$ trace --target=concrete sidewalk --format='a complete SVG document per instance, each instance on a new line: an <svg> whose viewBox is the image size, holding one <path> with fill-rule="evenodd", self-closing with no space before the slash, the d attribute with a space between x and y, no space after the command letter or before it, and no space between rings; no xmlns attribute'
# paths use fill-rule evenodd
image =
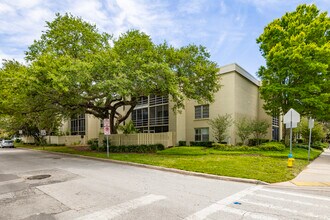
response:
<svg viewBox="0 0 330 220"><path fill-rule="evenodd" d="M313 161L294 179L290 181L281 183L274 184L274 185L287 186L294 186L315 187L329 187L330 189L330 149L326 149L318 158Z"/></svg>

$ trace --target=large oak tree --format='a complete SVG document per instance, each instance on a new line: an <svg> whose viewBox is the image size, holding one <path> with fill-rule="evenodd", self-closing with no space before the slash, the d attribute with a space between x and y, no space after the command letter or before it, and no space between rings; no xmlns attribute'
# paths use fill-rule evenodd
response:
<svg viewBox="0 0 330 220"><path fill-rule="evenodd" d="M26 53L26 57L29 62L28 73L34 84L29 90L59 112L67 114L82 113L90 113L99 118L110 118L111 133L116 133L120 123L127 119L137 103L139 97L152 94L159 95L168 95L173 102L176 109L184 107L184 99L194 99L200 102L212 102L214 92L218 91L219 87L218 69L217 64L209 60L210 55L203 46L190 45L179 48L175 48L165 43L157 45L153 43L150 37L144 33L136 30L131 30L123 34L117 39L112 38L109 34L99 32L95 26L69 14L62 15L57 14L55 20L47 23L47 27L40 39L34 42ZM127 112L120 111L123 106L127 106Z"/></svg>

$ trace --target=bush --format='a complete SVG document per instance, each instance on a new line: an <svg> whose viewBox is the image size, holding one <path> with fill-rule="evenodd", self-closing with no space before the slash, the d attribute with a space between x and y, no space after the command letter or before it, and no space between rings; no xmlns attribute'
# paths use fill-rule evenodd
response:
<svg viewBox="0 0 330 220"><path fill-rule="evenodd" d="M304 139L297 139L297 143L301 144L302 143L304 142Z"/></svg>
<svg viewBox="0 0 330 220"><path fill-rule="evenodd" d="M252 147L244 145L240 146L236 146L224 144L215 143L214 142L213 147L215 150L228 151L257 151L260 150L256 147Z"/></svg>
<svg viewBox="0 0 330 220"><path fill-rule="evenodd" d="M203 141L205 142L201 141L201 142L196 141L192 141L191 143L190 141L190 146L200 146L210 148L213 146L211 145L215 142L209 141Z"/></svg>
<svg viewBox="0 0 330 220"><path fill-rule="evenodd" d="M267 139L263 139L251 138L253 139L249 139L248 142L248 146L256 146L259 144L257 143L262 144L270 141Z"/></svg>
<svg viewBox="0 0 330 220"><path fill-rule="evenodd" d="M264 143L258 146L259 149L265 151L282 151L286 149L284 148L286 148L284 144L280 142L266 142L268 143Z"/></svg>
<svg viewBox="0 0 330 220"><path fill-rule="evenodd" d="M186 141L179 141L178 144L179 142L179 146L186 146Z"/></svg>
<svg viewBox="0 0 330 220"><path fill-rule="evenodd" d="M308 150L308 145L302 144L295 144L297 145L292 145L295 147L304 149Z"/></svg>
<svg viewBox="0 0 330 220"><path fill-rule="evenodd" d="M156 150L163 150L165 149L164 145L160 144L153 144L151 145L129 145L113 146L109 146L109 152L114 153L154 153L158 151ZM107 147L106 146L94 147L91 146L91 149L105 152L107 151Z"/></svg>

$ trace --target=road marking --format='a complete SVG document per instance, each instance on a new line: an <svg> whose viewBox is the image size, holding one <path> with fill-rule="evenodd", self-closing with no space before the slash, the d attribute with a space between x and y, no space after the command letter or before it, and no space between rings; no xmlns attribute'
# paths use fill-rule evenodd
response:
<svg viewBox="0 0 330 220"><path fill-rule="evenodd" d="M289 181L292 183L298 186L329 186L330 184L330 182L305 182L293 181Z"/></svg>
<svg viewBox="0 0 330 220"><path fill-rule="evenodd" d="M227 211L225 210L229 207L225 206L228 205L234 202L239 200L243 197L262 188L262 186L255 186L246 189L230 196L218 201L215 203L185 218L185 220L195 220L204 219L208 216L219 211ZM238 211L235 210L237 209L232 208L231 213L242 215L247 212L242 211L241 213L238 209ZM254 214L257 215L259 214Z"/></svg>
<svg viewBox="0 0 330 220"><path fill-rule="evenodd" d="M290 192L284 191L273 189L266 189L264 188L260 190L273 193L277 193L282 194L295 196L307 198L316 199L321 200L330 201L330 198L328 197L319 196L315 195L306 194Z"/></svg>
<svg viewBox="0 0 330 220"><path fill-rule="evenodd" d="M17 179L9 180L0 182L0 186L5 185L19 183L24 182L24 179L19 178Z"/></svg>
<svg viewBox="0 0 330 220"><path fill-rule="evenodd" d="M98 220L105 220L112 219L119 216L127 213L132 210L152 203L161 200L165 199L167 197L160 195L155 195L151 194L146 196L145 196L135 199L110 207L110 208L99 211L83 216L76 218L76 220L91 220L89 219Z"/></svg>
<svg viewBox="0 0 330 220"><path fill-rule="evenodd" d="M284 211L296 214L298 215L311 217L319 219L325 219L329 220L330 219L326 216L315 215L315 214L309 212L303 211L305 212L298 211L283 207L284 206L278 206L270 204L266 204L258 202L254 202L244 199L242 199L239 201L250 204L267 208L269 208L277 210Z"/></svg>
<svg viewBox="0 0 330 220"><path fill-rule="evenodd" d="M321 208L330 208L327 206L319 205L315 203L304 202L296 200L293 200L281 198L271 196L260 194L253 194L253 196L256 196L269 199L277 200L286 202L290 202L304 205L320 207Z"/></svg>

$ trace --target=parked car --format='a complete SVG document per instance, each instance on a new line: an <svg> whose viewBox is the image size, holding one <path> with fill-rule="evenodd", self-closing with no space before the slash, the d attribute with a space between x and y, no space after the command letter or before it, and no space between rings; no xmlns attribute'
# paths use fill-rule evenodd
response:
<svg viewBox="0 0 330 220"><path fill-rule="evenodd" d="M12 148L14 147L14 141L12 140L2 140L0 146L2 148L7 148L5 147Z"/></svg>

